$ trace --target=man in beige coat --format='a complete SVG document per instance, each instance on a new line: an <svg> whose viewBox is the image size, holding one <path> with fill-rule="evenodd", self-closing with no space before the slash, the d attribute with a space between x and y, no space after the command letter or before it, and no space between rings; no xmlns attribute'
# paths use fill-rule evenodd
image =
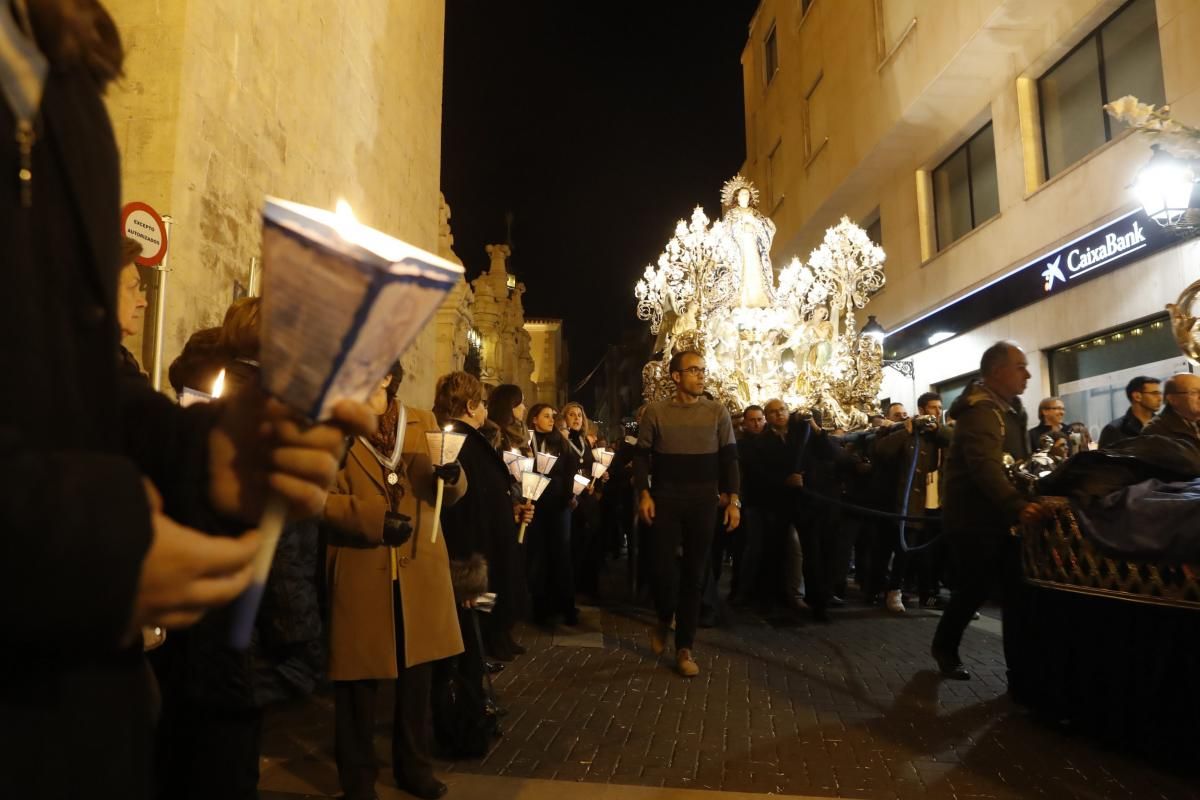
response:
<svg viewBox="0 0 1200 800"><path fill-rule="evenodd" d="M437 475L447 478L443 503L452 505L466 492L467 482L455 465L436 469L428 456L425 433L439 430L432 413L401 406L394 397L402 372L397 364L372 398L371 405L380 416L381 433L370 439L356 439L323 513L330 532L327 568L330 610L330 678L335 682L336 752L339 779L347 800L372 799L378 770L373 741L377 689L381 680L396 680L392 752L394 774L399 787L421 798L438 798L447 787L434 777L428 754L432 662L463 652L444 539L432 540Z"/></svg>

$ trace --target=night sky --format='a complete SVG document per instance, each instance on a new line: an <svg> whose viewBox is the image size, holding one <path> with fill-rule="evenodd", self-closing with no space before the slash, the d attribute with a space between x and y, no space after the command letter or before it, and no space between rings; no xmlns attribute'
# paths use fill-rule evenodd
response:
<svg viewBox="0 0 1200 800"><path fill-rule="evenodd" d="M490 2L447 0L446 20L442 187L451 209L455 248L471 280L487 268L486 244L506 241L505 213L513 213L511 270L526 284L525 316L562 318L570 352L572 385L584 376L626 328L646 329L636 317L632 287L646 264L654 261L672 234L676 219L688 217L698 202L713 219L719 215L719 186L742 166L745 150L740 57L757 0L723 0L719 3L661 2L578 4L567 2Z"/></svg>

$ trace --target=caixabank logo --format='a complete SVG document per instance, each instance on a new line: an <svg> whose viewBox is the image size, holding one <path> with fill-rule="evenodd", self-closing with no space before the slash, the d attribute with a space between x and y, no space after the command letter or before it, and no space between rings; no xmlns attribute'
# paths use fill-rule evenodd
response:
<svg viewBox="0 0 1200 800"><path fill-rule="evenodd" d="M1093 232L1055 254L1052 259L1045 261L1042 273L1044 291L1048 293L1058 285L1063 285L1072 279L1120 260L1146 247L1148 243L1146 233L1140 220L1131 220L1127 218Z"/></svg>

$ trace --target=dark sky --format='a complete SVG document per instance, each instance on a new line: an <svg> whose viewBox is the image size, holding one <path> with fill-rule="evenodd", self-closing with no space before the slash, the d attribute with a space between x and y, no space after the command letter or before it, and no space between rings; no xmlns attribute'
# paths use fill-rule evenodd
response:
<svg viewBox="0 0 1200 800"><path fill-rule="evenodd" d="M741 165L745 153L740 57L757 0L698 2L576 3L572 2L447 0L446 19L442 186L451 208L455 248L472 279L488 267L485 244L505 241L505 212L514 213L512 269L527 286L526 317L562 317L570 351L572 383L583 377L627 326L646 326L635 318L633 286L644 266L658 257L676 222L700 202L712 218L719 214L719 188Z"/></svg>

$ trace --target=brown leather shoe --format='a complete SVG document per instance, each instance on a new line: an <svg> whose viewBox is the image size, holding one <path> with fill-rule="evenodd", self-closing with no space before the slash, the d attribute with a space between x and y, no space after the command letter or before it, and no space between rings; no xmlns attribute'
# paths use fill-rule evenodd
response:
<svg viewBox="0 0 1200 800"><path fill-rule="evenodd" d="M664 652L666 648L667 638L669 634L669 629L666 625L659 624L650 630L650 645L652 653L656 656L661 656Z"/></svg>
<svg viewBox="0 0 1200 800"><path fill-rule="evenodd" d="M691 650L687 648L682 648L677 651L676 660L676 666L679 674L685 677L694 677L699 674L700 669L696 662L692 659Z"/></svg>

